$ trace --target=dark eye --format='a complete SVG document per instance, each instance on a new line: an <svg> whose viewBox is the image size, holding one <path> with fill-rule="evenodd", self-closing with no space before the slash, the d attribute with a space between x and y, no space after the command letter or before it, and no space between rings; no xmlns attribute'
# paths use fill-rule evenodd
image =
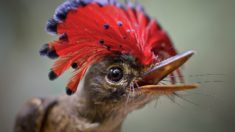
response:
<svg viewBox="0 0 235 132"><path fill-rule="evenodd" d="M110 68L108 72L107 78L111 81L113 82L117 82L120 81L123 77L123 70L121 68L117 67L112 67L114 68Z"/></svg>

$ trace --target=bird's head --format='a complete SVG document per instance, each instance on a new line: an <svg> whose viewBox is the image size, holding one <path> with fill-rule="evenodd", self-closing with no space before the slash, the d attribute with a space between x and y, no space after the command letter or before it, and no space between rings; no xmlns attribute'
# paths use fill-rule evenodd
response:
<svg viewBox="0 0 235 132"><path fill-rule="evenodd" d="M71 95L76 92L81 79L84 78L84 83L81 91L77 90L86 96L95 103L106 103L111 102L112 104L123 102L129 99L135 99L134 103L141 102L144 104L157 95L162 94L170 94L177 91L191 89L197 87L194 85L175 85L175 79L174 75L181 77L179 67L184 63L193 55L193 51L190 51L178 54L165 31L159 25L155 20L146 15L142 7L138 4L133 4L129 2L122 4L115 0L71 0L64 3L57 8L54 17L48 21L47 30L51 33L59 35L59 39L44 45L41 51L41 55L46 55L50 58L57 60L51 69L49 76L50 80L54 80L65 71L72 66L75 70L73 76L66 87L67 94ZM164 85L159 82L167 76L171 75L171 84Z"/></svg>
<svg viewBox="0 0 235 132"><path fill-rule="evenodd" d="M88 97L95 103L114 103L127 103L131 102L138 103L138 101L133 101L139 98L143 99L147 102L152 100L153 98L163 94L171 94L178 91L190 89L197 87L193 84L189 85L165 84L161 84L160 81L178 68L184 63L193 55L193 51L189 51L170 58L157 64L149 66L144 66L137 61L130 55L124 55L118 54L111 56L106 57L96 63L91 65L84 77L84 82L81 87L83 92L79 91L84 94Z"/></svg>

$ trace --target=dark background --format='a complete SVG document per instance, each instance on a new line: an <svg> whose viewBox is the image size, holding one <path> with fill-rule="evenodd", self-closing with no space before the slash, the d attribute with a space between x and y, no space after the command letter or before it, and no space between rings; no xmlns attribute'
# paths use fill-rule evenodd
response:
<svg viewBox="0 0 235 132"><path fill-rule="evenodd" d="M234 74L235 63L234 59L235 41L235 1L233 0L138 0L144 5L147 12L158 20L161 24L169 33L179 52L192 49L198 52L184 67L184 73L188 82L200 82L200 88L189 92L183 92L183 97L191 101L191 102L177 98L175 104L166 97L161 97L157 104L154 102L143 109L132 113L125 122L123 128L124 132L136 131L157 132L221 132L232 132L235 127L235 95L235 86ZM34 96L44 96L59 95L64 93L64 87L69 77L71 70L54 82L50 82L47 77L49 69L53 62L39 56L38 51L43 44L56 38L44 32L45 23L53 14L55 8L64 0L0 0L0 132L8 132L12 131L15 115L25 101Z"/></svg>

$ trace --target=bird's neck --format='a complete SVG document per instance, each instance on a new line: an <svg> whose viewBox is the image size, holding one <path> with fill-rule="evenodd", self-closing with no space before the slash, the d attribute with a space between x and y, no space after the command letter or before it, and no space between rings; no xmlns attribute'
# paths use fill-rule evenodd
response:
<svg viewBox="0 0 235 132"><path fill-rule="evenodd" d="M94 130L97 131L112 131L116 132L120 131L122 124L128 113L125 109L124 107L118 107L119 105L118 103L112 102L99 102L92 100L92 97L91 97L86 94L82 92L80 92L80 93L72 98L73 105L74 111L76 111L78 118L78 119L82 119L93 126Z"/></svg>

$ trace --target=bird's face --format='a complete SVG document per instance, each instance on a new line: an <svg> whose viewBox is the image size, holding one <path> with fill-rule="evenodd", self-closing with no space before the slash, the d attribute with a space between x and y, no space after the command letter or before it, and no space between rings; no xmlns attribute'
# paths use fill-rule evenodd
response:
<svg viewBox="0 0 235 132"><path fill-rule="evenodd" d="M177 91L182 90L190 89L195 87L195 85L158 85L161 80L173 71L177 69L184 63L192 56L193 52L189 51L170 58L154 66L149 66L147 67L142 65L132 57L128 55L118 55L107 57L97 63L93 64L89 69L85 77L84 88L85 92L94 103L103 103L107 104L109 103L116 104L120 104L132 102L132 103L141 105L151 101L155 97L159 97L156 95L165 94L169 94Z"/></svg>
<svg viewBox="0 0 235 132"><path fill-rule="evenodd" d="M93 100L98 101L102 101L111 100L116 101L121 99L129 93L134 87L135 89L134 84L135 80L141 76L143 69L143 67L135 61L132 57L125 55L116 55L118 56L113 56L104 58L104 59L97 63L93 65L89 68L88 72L85 77L85 85L86 91L90 91L88 92L93 95L92 96Z"/></svg>

